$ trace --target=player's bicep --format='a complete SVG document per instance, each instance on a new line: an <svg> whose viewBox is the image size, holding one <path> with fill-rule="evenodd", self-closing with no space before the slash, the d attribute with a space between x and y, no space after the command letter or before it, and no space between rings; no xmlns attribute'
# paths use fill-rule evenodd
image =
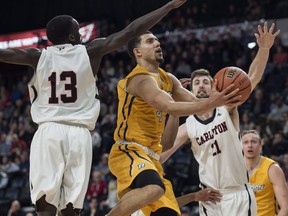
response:
<svg viewBox="0 0 288 216"><path fill-rule="evenodd" d="M108 37L104 38L99 38L94 40L87 46L88 50L91 49L91 51L94 55L103 57L102 56L121 47L126 45L127 41L128 41L133 38L133 35L130 33L125 29L110 35Z"/></svg>
<svg viewBox="0 0 288 216"><path fill-rule="evenodd" d="M167 109L170 103L173 102L173 98L166 92L160 89L155 79L152 77L148 75L138 75L132 78L131 79L127 87L128 92L135 96L139 97L149 104L151 106L155 108L160 111L167 111Z"/></svg>
<svg viewBox="0 0 288 216"><path fill-rule="evenodd" d="M284 174L281 168L276 164L272 164L269 169L268 171L270 180L273 186L274 192L277 200L280 206L281 207L288 206L288 189Z"/></svg>

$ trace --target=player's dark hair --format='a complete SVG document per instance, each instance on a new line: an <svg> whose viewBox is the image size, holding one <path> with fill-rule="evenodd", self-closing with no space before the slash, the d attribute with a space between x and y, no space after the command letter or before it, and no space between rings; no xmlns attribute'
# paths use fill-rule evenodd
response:
<svg viewBox="0 0 288 216"><path fill-rule="evenodd" d="M127 45L128 53L131 58L134 62L136 62L136 58L133 52L133 49L137 47L139 47L139 45L141 42L141 36L147 34L151 34L153 33L149 31L145 31L145 32L130 40Z"/></svg>
<svg viewBox="0 0 288 216"><path fill-rule="evenodd" d="M205 69L196 69L198 70L194 70L191 74L191 76L190 89L192 89L192 85L193 81L194 78L199 75L200 76L207 76L211 82L212 84L213 78L211 76L209 71Z"/></svg>
<svg viewBox="0 0 288 216"><path fill-rule="evenodd" d="M60 15L53 18L47 23L46 28L46 33L49 41L50 41L54 44L60 44L64 43L68 41L69 33L70 35L73 24L73 17L72 17L68 15Z"/></svg>

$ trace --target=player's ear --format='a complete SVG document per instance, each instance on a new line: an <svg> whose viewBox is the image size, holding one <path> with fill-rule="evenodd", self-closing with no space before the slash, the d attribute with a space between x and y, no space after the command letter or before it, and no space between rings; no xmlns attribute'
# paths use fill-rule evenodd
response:
<svg viewBox="0 0 288 216"><path fill-rule="evenodd" d="M139 48L135 48L134 47L133 52L135 56L136 57L140 57L142 55L140 49Z"/></svg>
<svg viewBox="0 0 288 216"><path fill-rule="evenodd" d="M70 42L75 42L75 36L73 34L69 34L68 39Z"/></svg>

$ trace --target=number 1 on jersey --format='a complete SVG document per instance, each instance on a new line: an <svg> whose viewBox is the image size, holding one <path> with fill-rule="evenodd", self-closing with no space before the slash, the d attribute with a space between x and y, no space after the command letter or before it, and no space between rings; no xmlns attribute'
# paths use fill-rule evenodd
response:
<svg viewBox="0 0 288 216"><path fill-rule="evenodd" d="M221 151L218 144L217 140L215 140L215 142L211 144L211 146L213 154L211 155L215 156L221 153Z"/></svg>

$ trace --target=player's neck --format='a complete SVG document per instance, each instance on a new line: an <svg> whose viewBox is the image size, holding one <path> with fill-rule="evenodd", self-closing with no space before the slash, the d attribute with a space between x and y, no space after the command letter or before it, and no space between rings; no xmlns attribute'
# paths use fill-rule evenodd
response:
<svg viewBox="0 0 288 216"><path fill-rule="evenodd" d="M143 67L145 68L150 72L154 73L158 73L159 64L158 63L152 64L145 61L140 61L138 64Z"/></svg>
<svg viewBox="0 0 288 216"><path fill-rule="evenodd" d="M200 120L204 121L212 117L213 117L214 113L214 109L213 109L209 111L204 114L200 115L197 115L197 116Z"/></svg>
<svg viewBox="0 0 288 216"><path fill-rule="evenodd" d="M256 168L257 170L257 168L260 164L262 158L260 154L259 156L254 158L248 159L246 159L247 166L248 170L248 172L253 172Z"/></svg>

